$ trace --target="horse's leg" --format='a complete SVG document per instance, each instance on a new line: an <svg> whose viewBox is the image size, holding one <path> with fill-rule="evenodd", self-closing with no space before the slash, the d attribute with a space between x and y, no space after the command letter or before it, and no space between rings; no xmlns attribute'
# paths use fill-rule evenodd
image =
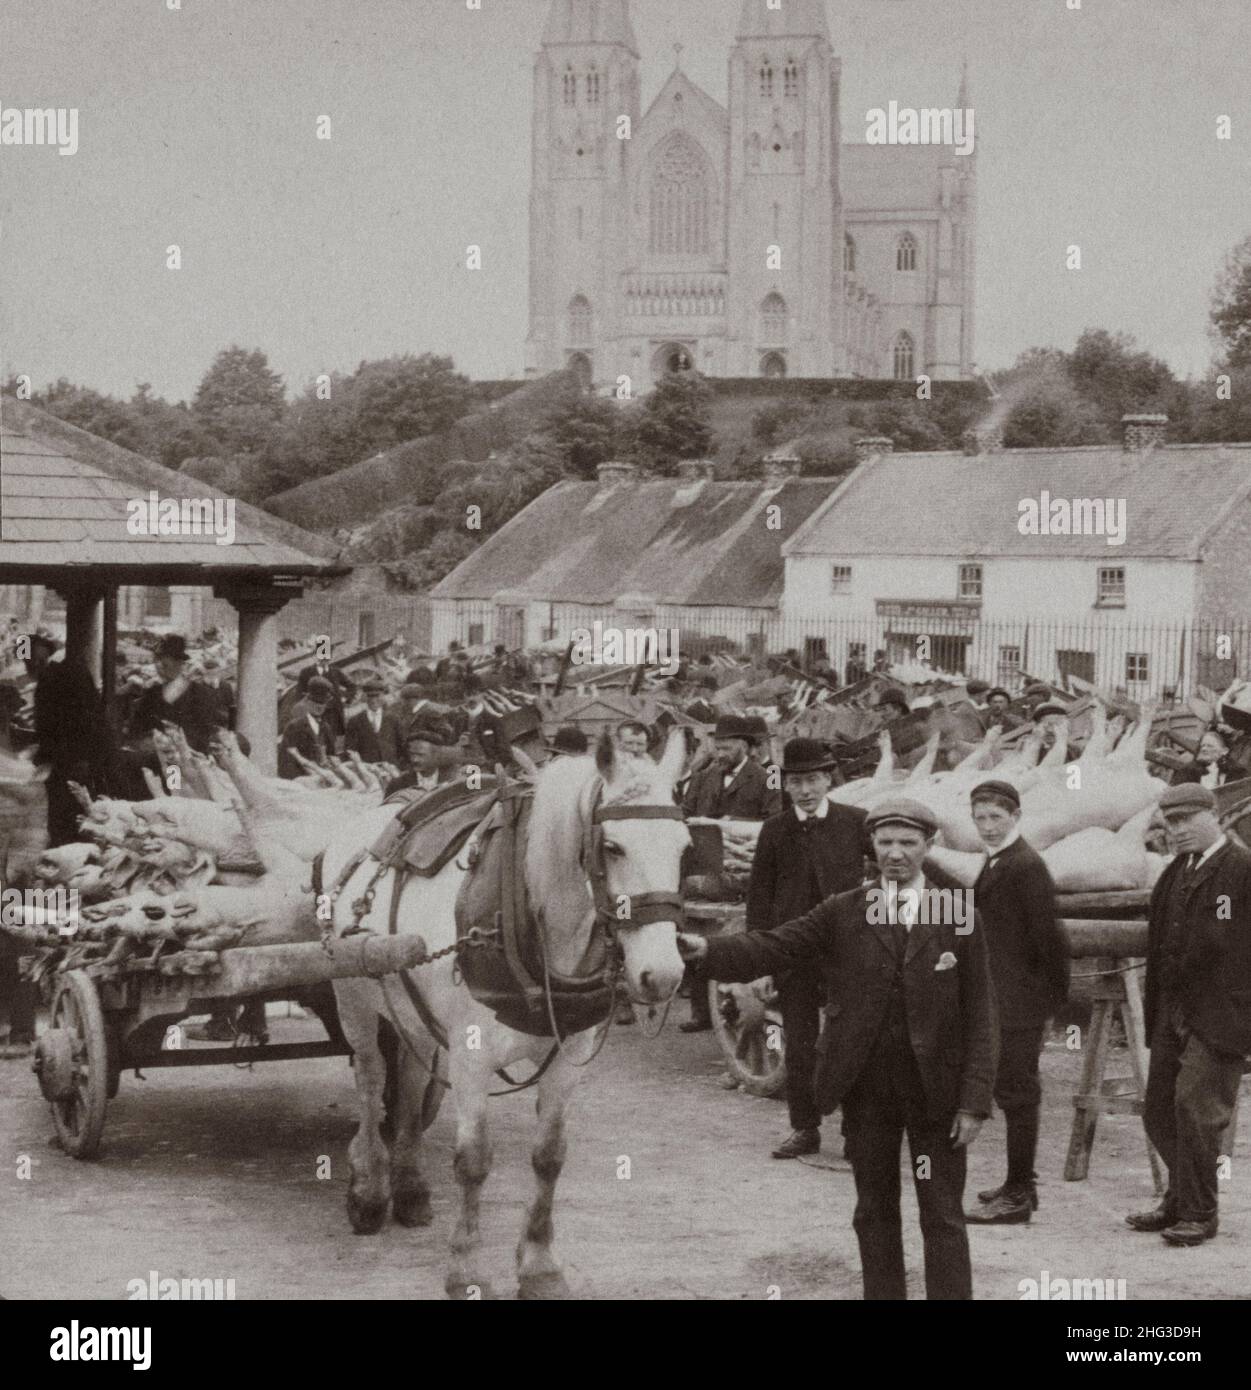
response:
<svg viewBox="0 0 1251 1390"><path fill-rule="evenodd" d="M430 1189L421 1166L421 1152L423 1100L428 1086L433 1084L430 1073L435 1063L436 1050L432 1045L428 1050L415 1041L422 1054L420 1064L410 1050L410 1045L401 1040L397 1064L397 1091L394 1121L395 1135L391 1153L392 1203L394 1219L403 1226L427 1226L432 1220Z"/></svg>
<svg viewBox="0 0 1251 1390"><path fill-rule="evenodd" d="M354 980L334 982L343 1032L354 1053L354 1076L358 1100L359 1126L348 1147L350 1174L347 1202L350 1223L357 1234L375 1234L384 1223L389 1199L389 1154L379 1131L384 1114L383 1095L386 1077L386 1064L378 1044L377 985Z"/></svg>
<svg viewBox="0 0 1251 1390"><path fill-rule="evenodd" d="M479 1276L476 1265L480 1244L479 1219L481 1188L490 1170L492 1159L486 1112L491 1072L484 1064L482 1051L472 1051L463 1043L453 1042L449 1058L449 1070L457 1116L457 1129L453 1169L461 1194L461 1209L451 1242L451 1256L445 1286L448 1296L454 1298L484 1299L490 1297L490 1285ZM452 1026L448 1031L451 1039L464 1038L466 1029Z"/></svg>
<svg viewBox="0 0 1251 1390"><path fill-rule="evenodd" d="M519 1279L519 1299L555 1299L569 1297L569 1291L559 1263L552 1250L555 1188L565 1160L567 1146L565 1130L566 1109L578 1079L578 1071L561 1054L539 1080L536 1109L538 1124L531 1160L537 1184L534 1198L528 1209L526 1222L516 1254Z"/></svg>

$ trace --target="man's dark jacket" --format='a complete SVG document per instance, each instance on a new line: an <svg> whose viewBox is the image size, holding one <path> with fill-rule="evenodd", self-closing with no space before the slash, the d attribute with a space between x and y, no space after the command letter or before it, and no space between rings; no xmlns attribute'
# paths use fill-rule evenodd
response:
<svg viewBox="0 0 1251 1390"><path fill-rule="evenodd" d="M865 879L865 855L870 852L863 809L829 802L826 817L801 823L792 808L766 821L759 833L746 898L746 924L748 931L767 930L800 917L822 900L855 887Z"/></svg>
<svg viewBox="0 0 1251 1390"><path fill-rule="evenodd" d="M753 820L766 819L779 813L782 809L781 792L768 786L768 775L762 767L748 757L728 786L723 788L724 774L720 764L715 763L695 774L690 780L683 803L684 813L689 816Z"/></svg>
<svg viewBox="0 0 1251 1390"><path fill-rule="evenodd" d="M858 1079L881 1032L890 1002L897 965L892 927L869 918L886 917L874 895L881 890L876 881L826 900L802 917L774 929L712 939L700 970L710 979L745 982L815 962L822 964L826 986L825 1027L817 1046L816 1100L825 1115L837 1108ZM933 1121L945 1124L959 1109L983 1118L990 1115L995 1053L995 1018L984 928L975 913L973 931L959 936L954 922L916 922L909 933L903 979L909 1038ZM927 889L956 887L951 879L935 871L925 873ZM945 952L957 962L948 969L936 969Z"/></svg>
<svg viewBox="0 0 1251 1390"><path fill-rule="evenodd" d="M1057 1011L1069 992L1070 960L1067 941L1057 921L1054 883L1042 857L1020 837L983 868L974 886L974 903L984 923L1001 1030L1037 1027Z"/></svg>
<svg viewBox="0 0 1251 1390"><path fill-rule="evenodd" d="M167 703L163 697L163 686L158 683L143 691L132 706L129 724L129 736L135 740L141 740L168 722L181 728L190 747L198 752L207 754L212 736L222 722L218 694L195 678L189 678L185 688L176 700Z"/></svg>
<svg viewBox="0 0 1251 1390"><path fill-rule="evenodd" d="M365 763L385 762L397 765L402 763L404 747L399 720L388 710L383 710L379 729L376 734L367 711L360 711L346 723L345 746L348 751L356 751Z"/></svg>
<svg viewBox="0 0 1251 1390"><path fill-rule="evenodd" d="M1231 841L1216 851L1194 876L1184 895L1184 941L1173 1000L1196 1035L1219 1053L1240 1057L1251 1053L1251 853ZM1148 1044L1152 1041L1163 1003L1163 956L1169 909L1175 883L1183 872L1188 856L1179 855L1170 863L1155 886L1150 903L1145 991L1145 1021Z"/></svg>
<svg viewBox="0 0 1251 1390"><path fill-rule="evenodd" d="M322 766L327 764L327 751L333 737L327 721L321 721L315 733L306 715L301 714L289 721L283 732L278 752L278 774L280 778L293 779L302 776L305 770L291 754L291 750L297 751L310 761Z"/></svg>

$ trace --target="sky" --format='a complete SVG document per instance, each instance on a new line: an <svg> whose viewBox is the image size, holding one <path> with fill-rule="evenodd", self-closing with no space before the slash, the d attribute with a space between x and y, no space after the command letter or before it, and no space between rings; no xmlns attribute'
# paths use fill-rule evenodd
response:
<svg viewBox="0 0 1251 1390"><path fill-rule="evenodd" d="M263 349L294 392L322 371L351 371L360 360L407 352L446 352L473 378L520 376L526 336L531 69L550 0L371 0L5 0L0 10L0 107L78 107L79 152L0 144L0 369L30 374L37 386L59 376L125 397L143 380L170 400L189 398L217 350L234 343ZM828 0L832 45L842 60L843 138L861 138L870 107L954 105L961 61L968 55L978 146L977 363L984 370L1005 366L1030 345L1070 347L1086 325L1127 332L1182 374L1202 374L1212 357L1207 318L1212 286L1228 251L1251 232L1251 0L1079 0L934 0ZM644 109L670 73L679 41L685 70L721 101L741 0L631 0L641 53ZM481 244L484 268L467 272L463 249ZM1082 247L1082 270L1064 267L1069 244ZM1233 140L1216 139L1219 116L1231 117ZM182 269L166 268L168 245L180 246ZM320 115L330 116L331 140L314 138Z"/></svg>

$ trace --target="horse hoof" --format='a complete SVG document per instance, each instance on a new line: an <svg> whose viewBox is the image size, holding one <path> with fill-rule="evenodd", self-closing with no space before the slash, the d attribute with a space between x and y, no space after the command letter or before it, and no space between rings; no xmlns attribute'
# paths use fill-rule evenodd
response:
<svg viewBox="0 0 1251 1390"><path fill-rule="evenodd" d="M456 1301L485 1301L490 1300L494 1297L490 1284L485 1281L470 1283L450 1281L444 1287L449 1300Z"/></svg>
<svg viewBox="0 0 1251 1390"><path fill-rule="evenodd" d="M554 1271L522 1276L519 1284L518 1299L524 1301L563 1300L572 1298L572 1294L564 1277L560 1272Z"/></svg>
<svg viewBox="0 0 1251 1390"><path fill-rule="evenodd" d="M347 1207L350 1223L355 1234L362 1235L371 1235L379 1232L385 1222L388 1202L384 1199L367 1200L350 1191L347 1198Z"/></svg>
<svg viewBox="0 0 1251 1390"><path fill-rule="evenodd" d="M406 1227L422 1227L431 1225L433 1217L430 1198L428 1193L416 1193L393 1197L393 1215L397 1223Z"/></svg>

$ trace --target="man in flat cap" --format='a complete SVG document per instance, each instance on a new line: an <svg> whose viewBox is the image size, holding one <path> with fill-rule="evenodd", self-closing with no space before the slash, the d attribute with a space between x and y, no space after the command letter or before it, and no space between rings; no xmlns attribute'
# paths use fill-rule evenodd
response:
<svg viewBox="0 0 1251 1390"><path fill-rule="evenodd" d="M1039 1063L1047 1022L1067 996L1069 973L1068 947L1057 921L1054 884L1042 857L1019 835L1020 795L1008 781L990 780L978 784L971 793L971 814L988 857L974 886L974 899L985 930L998 1011L998 1049L994 1099L1004 1114L1008 1170L1003 1184L978 1193L979 1204L966 1218L974 1224L1027 1224L1037 1206L1035 1161L1038 1141L1041 1094Z"/></svg>
<svg viewBox="0 0 1251 1390"><path fill-rule="evenodd" d="M387 686L381 678L374 676L365 680L363 687L365 709L357 712L347 723L344 742L347 751L357 753L365 763L388 763L398 766L404 761L402 729L395 715L384 707Z"/></svg>
<svg viewBox="0 0 1251 1390"><path fill-rule="evenodd" d="M764 820L782 810L780 789L770 787L768 773L749 756L757 735L750 718L728 715L719 717L714 730L714 762L691 778L683 805L684 814L704 817L755 820Z"/></svg>
<svg viewBox="0 0 1251 1390"><path fill-rule="evenodd" d="M962 1204L967 1148L990 1111L993 1070L993 1004L984 933L966 893L945 876L921 866L938 828L929 809L904 797L878 803L867 819L879 875L871 883L827 899L805 915L774 929L709 940L680 932L679 949L713 979L744 982L791 968L820 964L826 981L825 1029L818 1046L817 1099L825 1115L840 1105L858 1195L854 1223L861 1251L865 1299L904 1299L906 1284L901 1222L900 1144L907 1132L924 1243L927 1298L971 1299L971 1261Z"/></svg>
<svg viewBox="0 0 1251 1390"><path fill-rule="evenodd" d="M829 802L835 764L827 745L813 738L793 738L783 747L782 784L792 803L788 809L764 822L758 838L746 898L747 931L770 931L813 910L824 900L858 886L864 879L865 855L870 852L863 809ZM779 977L776 981L785 1033L787 1103L792 1134L772 1151L775 1159L790 1159L820 1151L820 1114L814 1090L816 1051L823 998L823 977L818 963L810 962Z"/></svg>
<svg viewBox="0 0 1251 1390"><path fill-rule="evenodd" d="M1145 1023L1151 1058L1144 1107L1145 1131L1169 1170L1168 1188L1158 1208L1128 1216L1127 1223L1136 1231L1159 1232L1170 1245L1187 1248L1213 1238L1218 1228L1217 1166L1251 1043L1251 853L1222 833L1213 792L1198 783L1166 787L1159 801L1175 856L1158 881L1150 901L1145 989Z"/></svg>
<svg viewBox="0 0 1251 1390"><path fill-rule="evenodd" d="M331 682L314 675L306 684L304 696L293 708L292 715L283 730L278 752L278 774L280 778L296 779L306 770L294 754L320 766L326 766L328 755L335 749L335 734L329 711L335 692Z"/></svg>

